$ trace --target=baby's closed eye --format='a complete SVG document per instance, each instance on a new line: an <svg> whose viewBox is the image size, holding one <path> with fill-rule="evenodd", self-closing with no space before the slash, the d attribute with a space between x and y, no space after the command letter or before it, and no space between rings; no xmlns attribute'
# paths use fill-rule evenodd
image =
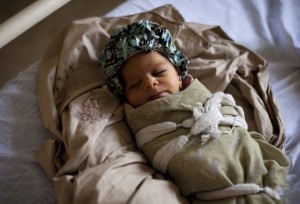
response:
<svg viewBox="0 0 300 204"><path fill-rule="evenodd" d="M137 80L139 81L135 81L128 84L128 89L134 89L139 87L139 86L142 82L142 80Z"/></svg>
<svg viewBox="0 0 300 204"><path fill-rule="evenodd" d="M167 71L167 69L161 69L153 73L154 76L163 76Z"/></svg>

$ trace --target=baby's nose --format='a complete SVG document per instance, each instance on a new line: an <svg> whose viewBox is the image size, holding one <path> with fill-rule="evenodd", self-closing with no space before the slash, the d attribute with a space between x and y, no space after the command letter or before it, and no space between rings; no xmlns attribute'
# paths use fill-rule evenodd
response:
<svg viewBox="0 0 300 204"><path fill-rule="evenodd" d="M153 88L158 85L158 82L156 78L152 76L148 77L147 77L144 82L144 88L146 89L148 89L151 88L149 89Z"/></svg>

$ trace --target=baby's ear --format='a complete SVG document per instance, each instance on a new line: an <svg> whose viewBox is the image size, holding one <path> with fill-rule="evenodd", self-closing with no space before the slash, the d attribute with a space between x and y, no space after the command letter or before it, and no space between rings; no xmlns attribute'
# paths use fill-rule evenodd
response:
<svg viewBox="0 0 300 204"><path fill-rule="evenodd" d="M187 87L189 86L193 79L193 78L189 73L184 79L180 79L182 80L182 85L181 90L183 90Z"/></svg>
<svg viewBox="0 0 300 204"><path fill-rule="evenodd" d="M182 86L183 88L182 83L182 79L180 75L178 75L179 85L179 90L182 90Z"/></svg>

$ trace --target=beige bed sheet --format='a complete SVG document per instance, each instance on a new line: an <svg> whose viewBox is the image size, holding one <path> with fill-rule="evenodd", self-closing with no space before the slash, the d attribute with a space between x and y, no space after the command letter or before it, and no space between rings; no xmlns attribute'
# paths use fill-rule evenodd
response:
<svg viewBox="0 0 300 204"><path fill-rule="evenodd" d="M264 135L267 141L280 148L284 147L285 134L277 106L272 95L268 80L268 70L266 61L246 48L235 43L222 31L220 27L186 23L180 14L170 4L151 11L130 16L115 18L90 18L76 21L69 25L53 42L44 56L40 68L38 88L39 104L44 124L52 136L45 144L37 156L38 161L53 181L58 198L59 203L183 203L188 202L179 192L175 185L153 170L143 155L136 148L133 137L124 119L123 106L115 96L107 89L98 59L99 55L111 32L117 27L126 25L140 19L150 19L166 26L171 32L179 49L189 57L191 61L189 68L192 75L200 80L211 92L224 91L232 94L236 99L237 103L243 107L246 113L249 130L255 130Z"/></svg>

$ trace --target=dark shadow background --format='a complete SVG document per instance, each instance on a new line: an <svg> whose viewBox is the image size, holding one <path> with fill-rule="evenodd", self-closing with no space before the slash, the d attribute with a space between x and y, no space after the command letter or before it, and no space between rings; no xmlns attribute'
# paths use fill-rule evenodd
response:
<svg viewBox="0 0 300 204"><path fill-rule="evenodd" d="M21 71L25 69L30 65L40 59L52 39L69 23L74 20L88 17L101 16L113 9L125 1L123 0L71 0L71 1L47 17L37 24L15 39L0 49L0 87L2 87L5 82L13 78ZM1 23L35 1L32 0L0 0L0 21Z"/></svg>

